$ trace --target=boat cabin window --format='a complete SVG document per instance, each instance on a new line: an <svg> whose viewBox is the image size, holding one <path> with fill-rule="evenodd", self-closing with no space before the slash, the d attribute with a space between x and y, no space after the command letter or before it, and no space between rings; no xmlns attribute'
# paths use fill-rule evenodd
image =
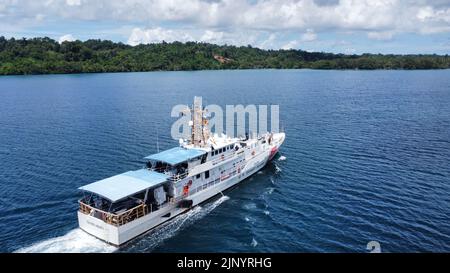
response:
<svg viewBox="0 0 450 273"><path fill-rule="evenodd" d="M203 155L201 160L201 164L204 164L206 162L207 158L208 153L207 155L207 153Z"/></svg>
<svg viewBox="0 0 450 273"><path fill-rule="evenodd" d="M210 175L209 170L207 171L205 171L205 179L208 179Z"/></svg>
<svg viewBox="0 0 450 273"><path fill-rule="evenodd" d="M197 174L196 177L196 179L200 179L201 174Z"/></svg>
<svg viewBox="0 0 450 273"><path fill-rule="evenodd" d="M186 172L188 168L188 163L186 162L184 162L176 166L175 167L175 173L178 174L182 174L186 173Z"/></svg>
<svg viewBox="0 0 450 273"><path fill-rule="evenodd" d="M107 211L109 208L111 204L111 202L107 199L95 194L90 195L82 199L82 202L90 206L100 210Z"/></svg>
<svg viewBox="0 0 450 273"><path fill-rule="evenodd" d="M112 203L110 210L110 212L116 213L120 213L126 211L144 203L145 195L145 191L142 191L142 192L135 194L124 199L116 202Z"/></svg>
<svg viewBox="0 0 450 273"><path fill-rule="evenodd" d="M135 194L126 198L113 203L106 211L118 214L122 213L138 206L142 204L149 206L149 211L159 210L160 206L167 202L169 198L173 197L173 193L170 193L169 187L168 183L163 185L148 189L148 193L146 196L146 190Z"/></svg>
<svg viewBox="0 0 450 273"><path fill-rule="evenodd" d="M146 167L149 169L153 168L152 167L152 165L151 161L149 161L146 163Z"/></svg>
<svg viewBox="0 0 450 273"><path fill-rule="evenodd" d="M158 162L155 163L153 167L154 167L153 169L158 172L162 173L170 168L170 167L171 166L166 163L158 161Z"/></svg>
<svg viewBox="0 0 450 273"><path fill-rule="evenodd" d="M157 162L151 163L150 161L146 163L146 167L157 172L162 173L170 173L173 175L186 173L186 172L188 168L188 162L183 162L174 166L168 164L163 162Z"/></svg>

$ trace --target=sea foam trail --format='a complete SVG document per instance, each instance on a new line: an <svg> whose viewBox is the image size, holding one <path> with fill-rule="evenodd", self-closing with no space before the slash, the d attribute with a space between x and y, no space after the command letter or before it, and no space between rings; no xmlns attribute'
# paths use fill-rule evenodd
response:
<svg viewBox="0 0 450 273"><path fill-rule="evenodd" d="M282 171L282 169L277 165L275 165L275 173L278 173Z"/></svg>
<svg viewBox="0 0 450 273"><path fill-rule="evenodd" d="M36 243L28 247L22 248L14 252L23 253L87 253L91 252L100 253L110 253L119 249L96 238L77 228L62 236L53 238ZM134 250L138 251L143 249L150 250L156 247L165 240L177 234L183 228L206 215L230 197L223 196L211 203L203 206L205 207L197 206L191 210L156 228L149 234L144 236L135 246L131 246L128 250Z"/></svg>
<svg viewBox="0 0 450 273"><path fill-rule="evenodd" d="M211 203L206 204L201 206L197 206L187 212L182 214L154 229L148 233L144 235L135 243L131 242L129 246L125 247L125 252L140 252L145 251L147 252L152 250L159 246L162 242L178 234L182 230L208 214L222 203L230 198L227 196L221 196L220 198Z"/></svg>
<svg viewBox="0 0 450 273"><path fill-rule="evenodd" d="M90 235L78 228L70 231L65 235L58 237L53 238L36 243L28 247L22 248L14 252L25 253L85 253L90 252L107 253L115 251L117 248L102 241Z"/></svg>
<svg viewBox="0 0 450 273"><path fill-rule="evenodd" d="M256 238L252 238L251 246L254 247L255 247L259 244L258 243L255 239Z"/></svg>
<svg viewBox="0 0 450 273"><path fill-rule="evenodd" d="M286 160L286 157L285 156L281 156L277 159L280 161L282 161Z"/></svg>

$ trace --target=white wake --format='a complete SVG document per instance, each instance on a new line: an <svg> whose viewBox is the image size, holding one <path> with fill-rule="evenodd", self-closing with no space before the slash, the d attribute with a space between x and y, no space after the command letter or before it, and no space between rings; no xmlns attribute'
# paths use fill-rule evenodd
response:
<svg viewBox="0 0 450 273"><path fill-rule="evenodd" d="M117 248L102 241L90 235L78 228L75 229L70 231L65 235L58 237L53 238L39 242L27 247L20 249L14 252L25 253L83 253L88 252L105 253L114 252Z"/></svg>
<svg viewBox="0 0 450 273"><path fill-rule="evenodd" d="M275 173L278 173L282 171L282 169L277 165L275 165Z"/></svg>
<svg viewBox="0 0 450 273"><path fill-rule="evenodd" d="M144 235L134 243L134 242L130 244L127 248L126 252L148 252L154 249L166 240L178 234L182 230L208 214L222 203L230 198L227 196L221 196L220 198L211 203L207 203L202 206L197 206L187 212L182 214L154 229L148 233Z"/></svg>
<svg viewBox="0 0 450 273"><path fill-rule="evenodd" d="M48 239L20 249L14 252L23 253L104 253L110 253L119 249L96 238L77 228L62 236ZM130 247L131 251L151 250L158 246L165 240L175 235L183 228L203 217L229 198L228 196L223 196L213 202L202 206L197 206L191 210L183 214L178 216L166 223L156 228L148 234L143 236L135 245Z"/></svg>

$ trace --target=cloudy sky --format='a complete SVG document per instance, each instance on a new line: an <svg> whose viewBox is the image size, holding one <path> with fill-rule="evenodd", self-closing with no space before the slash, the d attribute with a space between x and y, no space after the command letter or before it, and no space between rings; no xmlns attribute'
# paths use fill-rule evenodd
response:
<svg viewBox="0 0 450 273"><path fill-rule="evenodd" d="M107 39L127 43L132 45L164 41L202 41L220 44L249 45L267 49L292 48L305 50L347 53L427 53L450 54L450 0L244 0L0 0L0 35L7 37L38 37L47 36L61 41L68 40Z"/></svg>

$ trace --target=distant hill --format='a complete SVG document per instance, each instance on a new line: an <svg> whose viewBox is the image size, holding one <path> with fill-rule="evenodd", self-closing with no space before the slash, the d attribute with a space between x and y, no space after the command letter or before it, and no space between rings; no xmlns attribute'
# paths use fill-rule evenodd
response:
<svg viewBox="0 0 450 273"><path fill-rule="evenodd" d="M6 39L2 36L0 40L0 75L27 74L74 73L107 72L118 72L175 70L248 69L272 68L281 69L303 68L322 69L439 69L450 68L450 56L430 55L389 55L373 54L353 55L337 54L318 52L308 52L301 50L264 50L248 46L239 47L226 45L221 46L207 43L193 42L182 43L180 42L151 44L134 46L103 40L94 40L67 42L60 44L51 38L13 39Z"/></svg>

